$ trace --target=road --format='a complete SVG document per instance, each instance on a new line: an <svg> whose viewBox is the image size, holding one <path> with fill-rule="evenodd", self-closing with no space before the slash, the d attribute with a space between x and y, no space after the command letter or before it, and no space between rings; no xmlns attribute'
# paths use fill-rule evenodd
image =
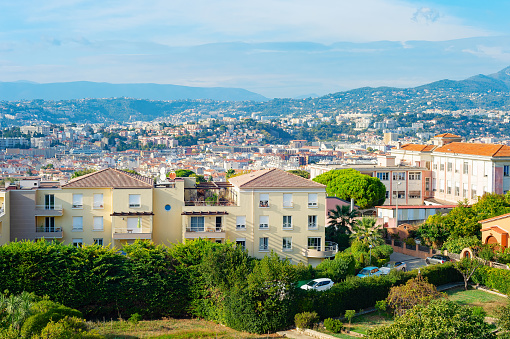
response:
<svg viewBox="0 0 510 339"><path fill-rule="evenodd" d="M426 264L425 259L423 259L399 253L392 253L390 256L390 260L393 261L402 261L406 263L407 265L407 271L411 270L418 269L418 268L426 266Z"/></svg>

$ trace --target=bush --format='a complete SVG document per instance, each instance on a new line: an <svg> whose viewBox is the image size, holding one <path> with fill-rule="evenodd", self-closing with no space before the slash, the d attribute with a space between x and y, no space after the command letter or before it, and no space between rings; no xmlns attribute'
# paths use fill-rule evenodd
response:
<svg viewBox="0 0 510 339"><path fill-rule="evenodd" d="M477 236L461 237L454 236L450 236L443 245L443 249L445 249L449 252L453 253L460 254L464 248L470 248L477 247L482 245L481 240L479 240Z"/></svg>
<svg viewBox="0 0 510 339"><path fill-rule="evenodd" d="M87 326L83 319L78 318L74 317L66 317L56 322L52 321L42 330L40 335L32 337L35 339L60 339L64 338L69 339L104 339L104 337L100 335L92 333L87 332Z"/></svg>
<svg viewBox="0 0 510 339"><path fill-rule="evenodd" d="M340 333L344 328L343 322L337 319L328 318L324 320L324 327L328 330L334 333Z"/></svg>
<svg viewBox="0 0 510 339"><path fill-rule="evenodd" d="M138 322L142 320L142 318L140 314L136 313L135 313L133 314L132 314L128 320L129 322L133 324L137 324Z"/></svg>
<svg viewBox="0 0 510 339"><path fill-rule="evenodd" d="M482 266L476 270L472 277L473 282L484 285L489 288L497 290L504 294L510 294L510 271L508 270L488 267L489 266Z"/></svg>
<svg viewBox="0 0 510 339"><path fill-rule="evenodd" d="M304 329L310 329L317 325L319 321L319 317L317 313L315 312L303 312L295 315L295 324L297 328Z"/></svg>
<svg viewBox="0 0 510 339"><path fill-rule="evenodd" d="M355 262L353 254L338 252L333 260L325 260L319 264L316 268L316 272L317 277L321 277L329 278L336 282L342 281L349 275L354 275L355 271Z"/></svg>
<svg viewBox="0 0 510 339"><path fill-rule="evenodd" d="M70 308L48 300L44 300L37 303L33 306L34 312L39 312L27 318L21 329L21 333L24 338L29 338L40 333L46 325L52 321L56 322L67 317L71 317L82 318L82 313L77 310Z"/></svg>

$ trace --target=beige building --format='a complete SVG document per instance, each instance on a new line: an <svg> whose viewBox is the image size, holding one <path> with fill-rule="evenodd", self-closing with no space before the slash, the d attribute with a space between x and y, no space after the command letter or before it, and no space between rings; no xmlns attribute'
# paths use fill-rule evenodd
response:
<svg viewBox="0 0 510 339"><path fill-rule="evenodd" d="M17 240L54 239L79 246L83 244L98 244L118 247L139 239L151 240L159 244L170 244L190 239L203 238L218 242L231 241L243 246L251 256L260 258L274 250L280 257L289 259L294 263L301 262L315 266L325 258L334 256L337 251L336 244L325 242L326 208L326 197L325 186L277 169L259 171L233 178L228 182L211 182L196 184L194 178L175 178L156 183L150 178L113 169L107 169L76 178L63 185L53 182L42 182L38 179L22 180L17 187L2 193L4 207L7 212L0 216L0 244Z"/></svg>

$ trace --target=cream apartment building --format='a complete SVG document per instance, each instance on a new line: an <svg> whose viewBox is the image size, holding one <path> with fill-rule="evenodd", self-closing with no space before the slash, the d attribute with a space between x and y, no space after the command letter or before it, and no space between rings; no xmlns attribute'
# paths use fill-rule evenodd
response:
<svg viewBox="0 0 510 339"><path fill-rule="evenodd" d="M203 238L218 242L231 241L243 246L251 256L261 258L274 250L280 257L289 259L294 263L301 262L315 266L325 258L334 256L337 250L336 244L325 243L326 207L326 197L325 186L277 169L259 171L233 178L228 182L212 182L197 184L193 178L177 178L155 183L152 179L114 169L107 169L76 178L63 185L53 182L42 182L37 179L20 181L19 185L4 192L7 221L0 220L2 224L0 241L54 239L79 246L83 244L98 244L118 247L138 239L147 239L159 244L170 244L192 239Z"/></svg>

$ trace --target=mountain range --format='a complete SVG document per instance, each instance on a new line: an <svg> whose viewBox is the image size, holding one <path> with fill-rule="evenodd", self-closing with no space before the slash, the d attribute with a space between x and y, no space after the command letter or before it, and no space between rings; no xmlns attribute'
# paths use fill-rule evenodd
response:
<svg viewBox="0 0 510 339"><path fill-rule="evenodd" d="M114 84L83 81L54 83L37 83L25 81L0 82L0 100L10 101L39 99L46 100L67 100L89 98L107 98L124 97L138 99L161 100L159 101L174 100L204 99L220 101L251 101L264 102L270 100L259 94L240 88L214 87L193 87L165 84L136 83L132 84ZM411 90L435 90L459 92L463 94L489 92L510 92L510 66L496 73L487 75L479 74L463 80L442 80L408 89ZM397 90L401 88L385 87L365 87L349 91L333 93L327 96L336 96L341 93L362 91L366 94L373 91L387 90ZM302 96L295 99L301 99L307 97L318 97L314 94Z"/></svg>

